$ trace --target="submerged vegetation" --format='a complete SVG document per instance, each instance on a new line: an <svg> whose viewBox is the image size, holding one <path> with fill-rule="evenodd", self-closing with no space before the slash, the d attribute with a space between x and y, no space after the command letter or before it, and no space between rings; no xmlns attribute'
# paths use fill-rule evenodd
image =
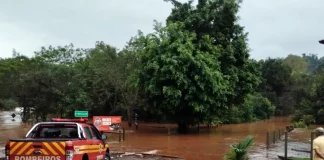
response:
<svg viewBox="0 0 324 160"><path fill-rule="evenodd" d="M298 122L293 122L293 127L296 128L307 128L307 125L303 122L305 121L296 121Z"/></svg>
<svg viewBox="0 0 324 160"><path fill-rule="evenodd" d="M248 158L248 151L253 147L255 146L254 137L252 136L247 136L247 137L237 144L231 146L232 149L223 157L223 160L247 160Z"/></svg>

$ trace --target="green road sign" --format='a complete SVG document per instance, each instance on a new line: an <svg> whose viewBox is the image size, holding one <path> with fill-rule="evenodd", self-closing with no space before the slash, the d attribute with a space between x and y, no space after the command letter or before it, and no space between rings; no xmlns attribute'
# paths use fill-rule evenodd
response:
<svg viewBox="0 0 324 160"><path fill-rule="evenodd" d="M75 111L74 114L75 117L88 117L88 111Z"/></svg>

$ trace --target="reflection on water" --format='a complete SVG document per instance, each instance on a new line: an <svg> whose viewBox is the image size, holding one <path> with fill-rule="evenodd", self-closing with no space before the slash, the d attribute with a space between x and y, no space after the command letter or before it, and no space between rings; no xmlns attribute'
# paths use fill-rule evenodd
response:
<svg viewBox="0 0 324 160"><path fill-rule="evenodd" d="M4 128L7 129L17 127L21 125L22 123L22 121L20 115L15 115L17 116L13 119L11 116L11 114L14 112L3 111L5 112L0 112L0 128Z"/></svg>
<svg viewBox="0 0 324 160"><path fill-rule="evenodd" d="M4 157L4 147L3 147L8 140L8 139L13 138L18 138L22 136L26 133L25 132L26 129L22 127L22 121L20 115L17 115L16 113L16 117L13 119L11 115L11 114L15 112L1 111L3 112L0 112L0 153L0 157Z"/></svg>

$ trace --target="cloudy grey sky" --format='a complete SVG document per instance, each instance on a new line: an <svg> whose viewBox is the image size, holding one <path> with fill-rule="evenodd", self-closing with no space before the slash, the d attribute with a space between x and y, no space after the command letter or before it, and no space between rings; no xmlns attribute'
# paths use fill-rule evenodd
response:
<svg viewBox="0 0 324 160"><path fill-rule="evenodd" d="M34 51L39 50L41 46L75 44L75 46L84 48L93 47L96 41L102 41L122 49L130 37L136 35L138 28L146 33L152 32L153 19L164 22L171 10L171 4L167 3L162 0L0 0L0 57L10 57L14 48L20 53L28 56L32 56ZM268 57L283 57L289 54L314 53L324 57L324 45L320 45L317 40L324 39L324 23L323 19L324 11L324 5L323 0L244 0L240 13L241 20L241 24L246 26L246 31L249 32L249 45L252 50L251 57L257 59L262 59Z"/></svg>

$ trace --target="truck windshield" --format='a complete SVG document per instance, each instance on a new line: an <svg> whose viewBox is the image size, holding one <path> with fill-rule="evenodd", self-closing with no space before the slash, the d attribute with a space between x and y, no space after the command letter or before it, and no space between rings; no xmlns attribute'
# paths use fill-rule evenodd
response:
<svg viewBox="0 0 324 160"><path fill-rule="evenodd" d="M32 138L78 138L77 125L73 124L40 124L31 135Z"/></svg>

